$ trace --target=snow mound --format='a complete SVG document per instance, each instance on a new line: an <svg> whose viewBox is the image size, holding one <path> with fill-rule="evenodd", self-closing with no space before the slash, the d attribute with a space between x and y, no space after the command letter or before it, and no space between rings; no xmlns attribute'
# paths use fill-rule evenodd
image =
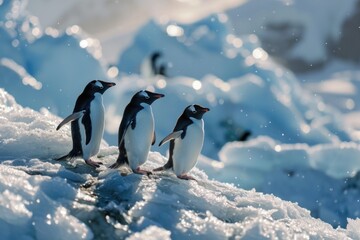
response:
<svg viewBox="0 0 360 240"><path fill-rule="evenodd" d="M43 107L49 109L53 113L63 117L67 116L72 110L77 97L82 91L85 85L90 81L94 79L108 79L104 69L104 65L101 59L101 47L98 40L86 36L78 27L76 29L69 27L68 31L60 32L54 29L42 29L35 16L30 16L24 9L25 1L11 0L0 4L6 11L0 13L0 33L2 37L0 39L0 77L1 75L0 87L4 88L15 97L17 102L23 106L30 107L35 110L39 110Z"/></svg>
<svg viewBox="0 0 360 240"><path fill-rule="evenodd" d="M0 164L0 215L1 213L0 221L1 239L27 239L31 238L40 239L49 239L49 235L53 239L92 239L93 235L87 226L77 218L70 214L69 208L77 195L76 190L67 183L65 179L57 178L59 177L52 178L38 174L34 176L30 175L25 172Z"/></svg>
<svg viewBox="0 0 360 240"><path fill-rule="evenodd" d="M107 171L99 175L101 180L96 191L99 196L106 196L111 195L111 199L106 199L101 207L108 212L118 211L130 224L129 228L138 232L154 225L170 230L172 239L181 239L185 236L192 238L201 238L224 239L237 236L241 238L252 237L259 238L284 239L313 237L334 239L338 237L345 237L345 233L340 230L334 230L331 226L311 217L309 212L290 202L285 202L274 196L250 191L242 190L231 185L208 180L206 174L196 168L191 173L198 181L185 181L177 179L173 173L169 172L155 175L149 178L133 174L123 177L116 171ZM166 159L157 153L151 153L144 167L146 169L151 169L164 163Z"/></svg>
<svg viewBox="0 0 360 240"><path fill-rule="evenodd" d="M104 238L123 238L138 239L149 236L159 239L206 238L224 239L237 237L285 239L298 237L320 239L343 239L349 236L357 236L353 229L359 224L357 220L350 221L348 230L340 228L335 230L328 224L310 216L310 212L293 203L284 201L277 197L256 192L239 189L233 185L210 180L204 172L196 168L190 172L198 181L185 181L179 179L170 171L152 175L151 177L134 174L123 176L127 169L112 170L105 168L115 161L118 153L116 147L102 146L98 159L105 165L96 171L88 166L80 159L60 163L49 159L50 152L64 150L70 142L70 137L64 138L52 132L58 119L50 114L45 114L26 109L16 104L13 98L2 90L1 113L6 122L0 128L3 133L11 125L17 126L18 136L26 136L27 131L33 134L42 133L41 141L33 140L32 147L37 150L37 158L32 158L27 155L22 157L11 141L3 142L3 150L8 146L13 151L6 160L1 160L0 169L0 226L2 239L25 238L48 239L49 235L55 238L81 239ZM163 164L167 160L160 153L151 152L144 168L152 169ZM30 125L17 116L23 113L33 122L38 124ZM26 147L28 138L19 138L17 145ZM58 147L55 149L46 149L44 143Z"/></svg>
<svg viewBox="0 0 360 240"><path fill-rule="evenodd" d="M64 154L64 149L71 149L71 138L69 125L58 131L55 130L57 125L61 122L60 118L53 115L44 108L41 113L28 108L24 108L16 103L15 99L4 90L0 88L0 126L0 154L2 159L10 158L25 157L50 158L54 156Z"/></svg>
<svg viewBox="0 0 360 240"><path fill-rule="evenodd" d="M262 136L246 142L234 142L226 144L219 153L220 163L202 157L199 167L205 170L210 177L219 181L231 183L246 189L256 188L257 191L274 194L283 199L299 203L302 207L309 209L314 217L318 217L334 226L346 226L348 218L360 218L359 168L360 164L360 146L352 142L347 142L332 144L320 144L312 146L305 144L282 144L268 137Z"/></svg>

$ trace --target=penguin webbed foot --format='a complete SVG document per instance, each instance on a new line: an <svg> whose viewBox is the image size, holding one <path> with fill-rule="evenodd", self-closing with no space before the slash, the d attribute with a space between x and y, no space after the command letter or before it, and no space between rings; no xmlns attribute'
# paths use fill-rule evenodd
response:
<svg viewBox="0 0 360 240"><path fill-rule="evenodd" d="M152 170L152 171L156 172L157 171L163 171L166 169L163 167L159 167Z"/></svg>
<svg viewBox="0 0 360 240"><path fill-rule="evenodd" d="M176 176L180 179L187 180L195 180L195 181L197 180L193 177L185 174L180 174L182 175Z"/></svg>
<svg viewBox="0 0 360 240"><path fill-rule="evenodd" d="M140 169L140 167L138 167L134 170L133 171L134 173L144 175L149 176L153 174L151 171L147 171L147 170Z"/></svg>
<svg viewBox="0 0 360 240"><path fill-rule="evenodd" d="M69 157L68 153L67 155L62 156L62 157L56 158L53 160L58 161L64 161L68 159Z"/></svg>
<svg viewBox="0 0 360 240"><path fill-rule="evenodd" d="M83 152L72 149L69 153L61 157L54 159L57 161L71 160L72 159L78 157L82 155L82 153Z"/></svg>
<svg viewBox="0 0 360 240"><path fill-rule="evenodd" d="M85 162L86 164L95 168L101 167L100 166L104 163L94 161L90 159L89 159L85 160Z"/></svg>

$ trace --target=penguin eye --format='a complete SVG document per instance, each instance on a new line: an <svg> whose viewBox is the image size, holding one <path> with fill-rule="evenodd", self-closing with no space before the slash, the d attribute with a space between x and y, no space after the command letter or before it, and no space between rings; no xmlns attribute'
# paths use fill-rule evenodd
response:
<svg viewBox="0 0 360 240"><path fill-rule="evenodd" d="M94 84L95 86L101 88L99 89L103 89L104 88L102 84L103 83L101 83L98 81L97 80Z"/></svg>
<svg viewBox="0 0 360 240"><path fill-rule="evenodd" d="M196 113L198 111L194 110L193 109L192 113Z"/></svg>

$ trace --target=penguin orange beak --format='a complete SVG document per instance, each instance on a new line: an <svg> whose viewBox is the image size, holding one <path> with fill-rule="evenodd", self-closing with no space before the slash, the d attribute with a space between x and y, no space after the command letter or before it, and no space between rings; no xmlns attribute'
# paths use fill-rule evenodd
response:
<svg viewBox="0 0 360 240"><path fill-rule="evenodd" d="M109 88L116 85L116 83L110 82L106 83L105 85Z"/></svg>
<svg viewBox="0 0 360 240"><path fill-rule="evenodd" d="M165 96L164 94L155 93L151 96L156 99L157 99L161 98Z"/></svg>
<svg viewBox="0 0 360 240"><path fill-rule="evenodd" d="M202 108L201 111L205 113L206 112L210 111L210 109L208 108Z"/></svg>

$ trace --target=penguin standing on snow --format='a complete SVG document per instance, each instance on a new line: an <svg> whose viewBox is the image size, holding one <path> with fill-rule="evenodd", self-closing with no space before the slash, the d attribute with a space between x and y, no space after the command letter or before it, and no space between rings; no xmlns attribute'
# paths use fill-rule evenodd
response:
<svg viewBox="0 0 360 240"><path fill-rule="evenodd" d="M150 148L155 142L156 139L154 129L154 120L151 105L157 99L164 97L165 95L143 90L136 93L132 98L130 102L126 107L124 111L123 118L119 127L118 139L119 155L117 161L109 168L116 168L126 163L131 168L134 173L145 174L151 174L151 172L140 169L140 167L147 159Z"/></svg>
<svg viewBox="0 0 360 240"><path fill-rule="evenodd" d="M195 165L202 148L204 139L204 122L202 118L205 113L209 111L209 109L195 104L187 107L178 119L173 132L166 137L160 142L159 146L169 141L170 141L169 154L169 160L164 166L153 170L154 171L160 171L172 168L177 177L181 179L191 180L195 180L193 177L186 175Z"/></svg>
<svg viewBox="0 0 360 240"><path fill-rule="evenodd" d="M102 94L108 89L113 86L115 86L115 83L107 82L99 80L94 80L88 83L82 93L78 97L72 114L65 118L58 126L56 130L58 130L64 125L69 122L71 122L71 128L73 147L71 151L66 155L57 159L58 160L64 160L75 157L82 156L86 163L91 166L96 168L100 166L99 163L92 160L90 158L98 153L104 130L104 110Z"/></svg>
<svg viewBox="0 0 360 240"><path fill-rule="evenodd" d="M162 75L163 77L167 77L167 64L158 62L163 55L160 51L155 51L148 57L144 60L141 66L141 72L146 78L150 78L158 75Z"/></svg>

